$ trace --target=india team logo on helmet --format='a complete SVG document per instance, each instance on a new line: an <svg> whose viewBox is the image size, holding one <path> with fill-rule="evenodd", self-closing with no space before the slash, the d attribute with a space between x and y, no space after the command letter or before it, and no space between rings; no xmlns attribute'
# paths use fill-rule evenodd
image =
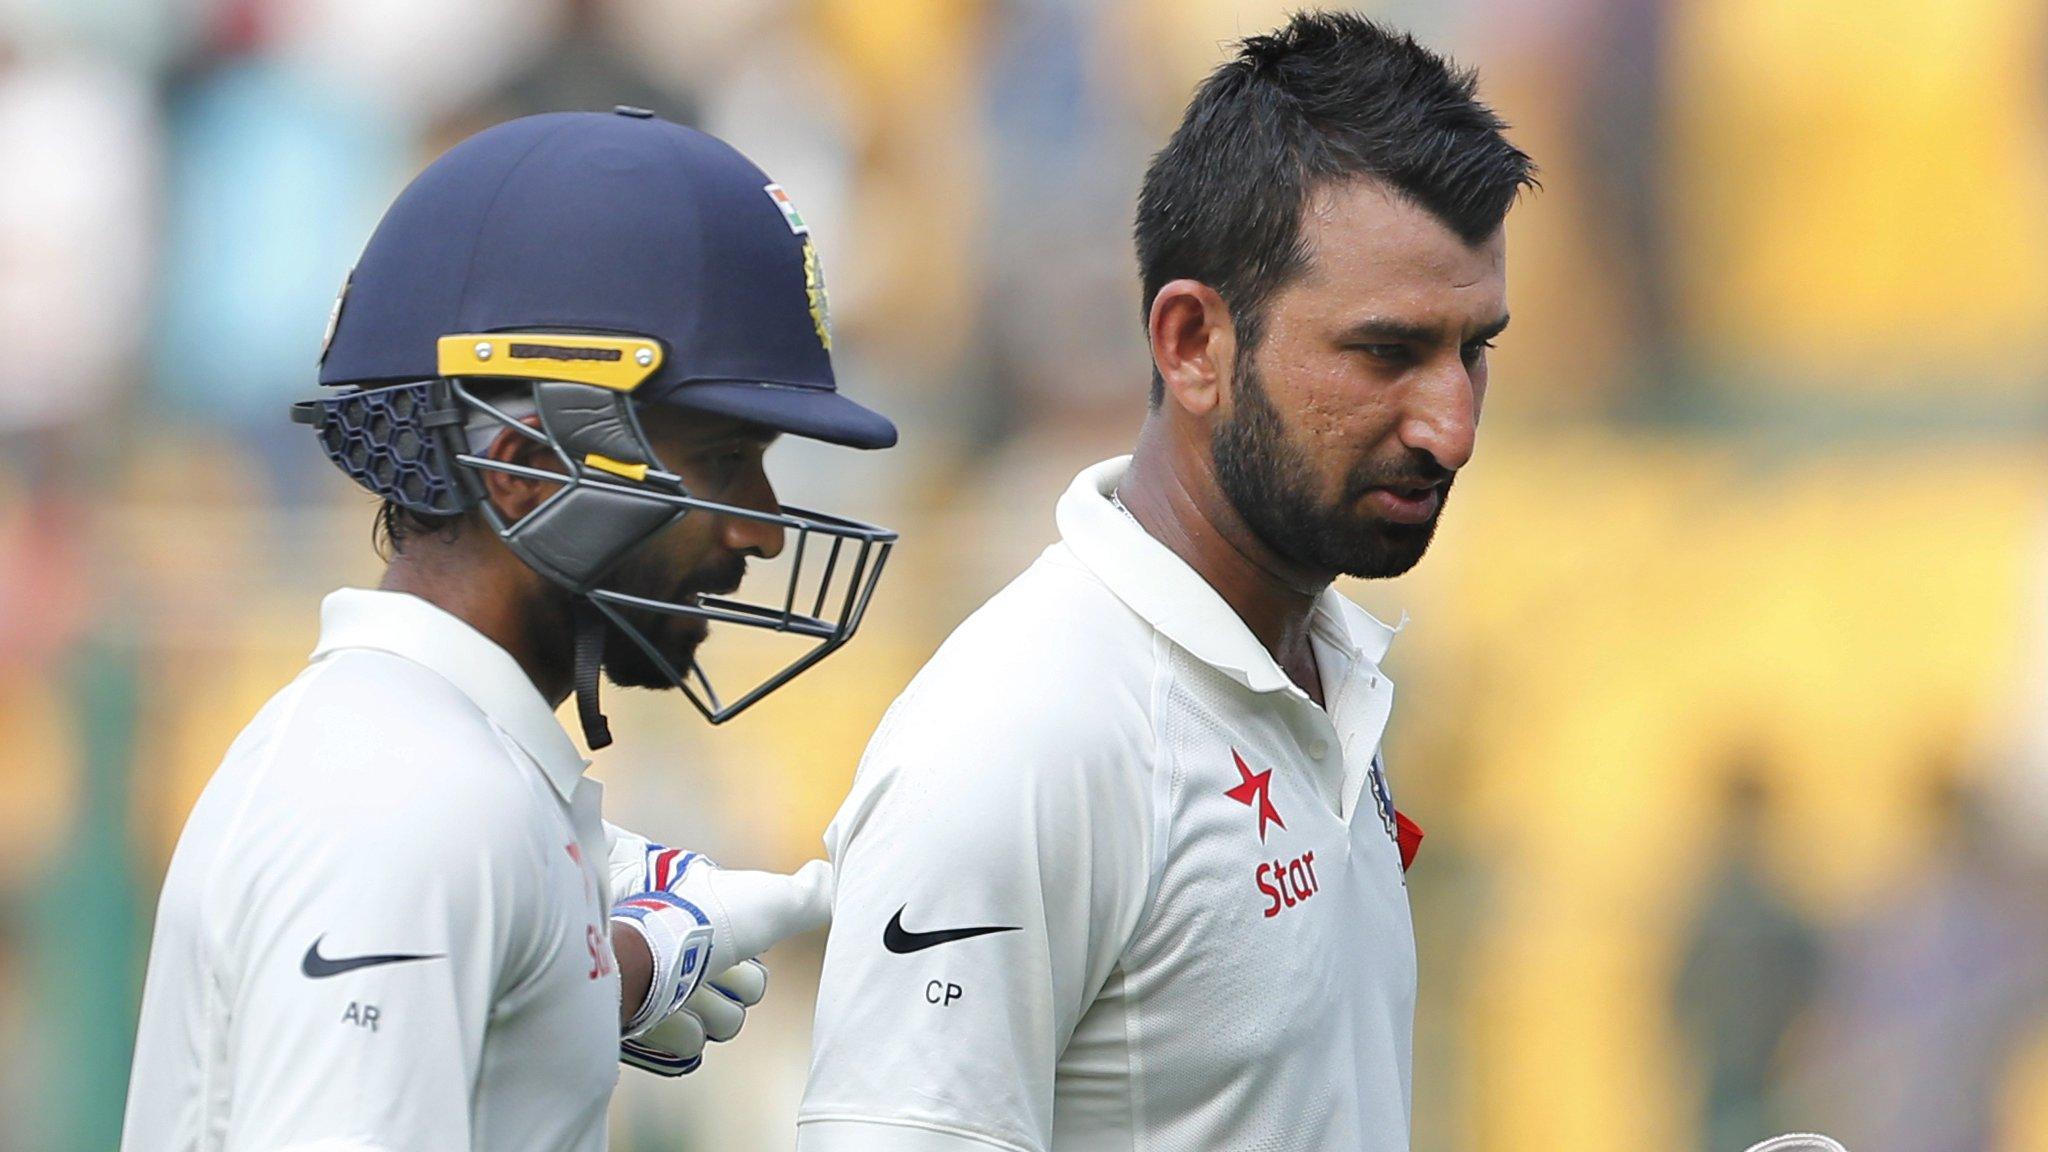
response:
<svg viewBox="0 0 2048 1152"><path fill-rule="evenodd" d="M817 335L824 348L829 351L832 345L829 311L822 265L815 244L807 239L804 248L804 259L806 290L810 314Z"/></svg>

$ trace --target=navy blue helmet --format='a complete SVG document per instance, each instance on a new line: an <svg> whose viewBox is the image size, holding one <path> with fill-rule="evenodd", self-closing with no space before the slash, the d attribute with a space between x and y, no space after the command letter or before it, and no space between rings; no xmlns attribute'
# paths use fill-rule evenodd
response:
<svg viewBox="0 0 2048 1152"><path fill-rule="evenodd" d="M295 406L295 417L318 428L326 454L362 486L412 512L437 517L478 509L519 558L574 594L579 604L577 694L591 745L609 742L596 705L597 660L591 640L609 619L717 724L846 643L864 612L895 534L872 525L788 507L771 514L698 499L663 465L640 428L637 409L650 403L744 420L772 430L858 448L891 447L898 435L891 421L837 391L823 271L808 225L784 191L726 142L632 108L608 113L554 113L511 120L466 139L428 166L391 205L341 291L321 355L320 383L343 391ZM693 511L774 521L795 537L789 589L765 605L715 597L663 603L606 588L605 575L635 548ZM786 668L737 698L722 698L697 664L675 669L620 610L688 615L791 633L817 642ZM478 428L511 429L549 447L561 468L541 476L561 486L530 514L508 521L484 498L479 470L533 471L484 457L473 438ZM797 596L806 555L826 569L814 595Z"/></svg>

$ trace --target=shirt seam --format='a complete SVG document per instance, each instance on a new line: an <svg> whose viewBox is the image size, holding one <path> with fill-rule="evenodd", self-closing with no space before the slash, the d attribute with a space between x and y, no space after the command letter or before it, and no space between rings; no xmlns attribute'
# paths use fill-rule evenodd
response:
<svg viewBox="0 0 2048 1152"><path fill-rule="evenodd" d="M1147 886L1139 918L1121 952L1115 969L1120 979L1127 1085L1126 1101L1129 1147L1135 1152L1146 1145L1143 1117L1142 996L1137 992L1130 977L1130 954L1145 926L1154 919L1170 846L1177 766L1164 730L1171 680L1170 669L1173 641L1155 627L1152 631L1150 682L1148 686L1148 718L1153 741L1153 778L1148 783L1152 803Z"/></svg>
<svg viewBox="0 0 2048 1152"><path fill-rule="evenodd" d="M1140 996L1134 991L1128 971L1120 964L1118 970L1122 1000L1127 1081L1128 1089L1126 1094L1128 1145L1132 1152L1138 1152L1146 1143L1143 1123L1143 1063L1141 1047L1144 1032L1139 1019Z"/></svg>
<svg viewBox="0 0 2048 1152"><path fill-rule="evenodd" d="M850 1123L912 1128L960 1137L1010 1152L1040 1152L1035 1148L945 1123L908 1118L874 1116L851 1113L835 1112L804 1115L798 1118L797 1125L822 1122Z"/></svg>
<svg viewBox="0 0 2048 1152"><path fill-rule="evenodd" d="M236 855L228 850L235 842L262 785L275 766L285 735L314 683L325 676L329 669L316 665L308 668L309 675L295 681L282 715L268 728L268 746L223 831L216 854L208 869L201 890L199 934L206 950L205 965L209 996L221 998L221 1011L212 1018L220 1022L223 1032L219 1039L224 1045L231 1037L235 1006L245 973L236 971L235 996L223 996L218 984L220 966L213 957L231 953L207 926L221 923L209 910L217 900L216 891L229 862ZM211 1127L216 1065L214 1044L204 1045L199 1080L202 1104L202 1132Z"/></svg>
<svg viewBox="0 0 2048 1152"><path fill-rule="evenodd" d="M1140 915L1123 947L1119 963L1125 958L1144 925L1151 920L1163 878L1171 835L1176 763L1163 729L1170 679L1169 669L1171 640L1155 628L1152 634L1151 668L1148 679L1147 720L1152 742L1152 778L1146 782L1153 810L1150 814L1146 888Z"/></svg>
<svg viewBox="0 0 2048 1152"><path fill-rule="evenodd" d="M548 943L539 931L529 932L522 949L509 928L507 946L501 958L501 968L493 982L493 994L485 1016L486 1030L495 1025L499 1009L515 995L523 992L547 975ZM572 806L555 791L539 761L487 713L484 718L498 745L497 751L515 772L538 772L542 778L544 803L553 803L544 812L549 821L565 815L571 840L576 838ZM543 859L551 846L546 843L561 831L553 826L537 836L530 821L525 833L533 839L532 846ZM543 864L538 870L545 883L546 868ZM539 903L550 904L543 896Z"/></svg>

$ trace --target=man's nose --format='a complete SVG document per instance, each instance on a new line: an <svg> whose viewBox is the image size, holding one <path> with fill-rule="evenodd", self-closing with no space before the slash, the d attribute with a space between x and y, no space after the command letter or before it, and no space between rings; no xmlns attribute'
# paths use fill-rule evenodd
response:
<svg viewBox="0 0 2048 1152"><path fill-rule="evenodd" d="M784 549L785 537L783 525L779 521L758 519L729 513L721 515L720 534L722 544L729 550L738 554L773 559ZM743 496L729 501L735 506L772 515L782 512L779 502L767 478L763 475L748 487Z"/></svg>
<svg viewBox="0 0 2048 1152"><path fill-rule="evenodd" d="M1450 365L1431 369L1415 379L1400 429L1400 438L1407 447L1429 453L1442 468L1455 471L1470 461L1475 445L1480 402L1479 385L1462 361L1454 356Z"/></svg>

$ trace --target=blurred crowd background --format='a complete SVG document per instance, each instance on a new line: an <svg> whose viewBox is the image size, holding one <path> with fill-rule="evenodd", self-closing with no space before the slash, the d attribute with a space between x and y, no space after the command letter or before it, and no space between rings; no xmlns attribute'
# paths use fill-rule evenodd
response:
<svg viewBox="0 0 2048 1152"><path fill-rule="evenodd" d="M1415 1124L1417 1152L1733 1152L1787 1127L1827 1129L1857 1152L2042 1152L2048 1131L2048 10L2037 0L1399 0L1368 8L1474 65L1546 184L1509 217L1513 326L1497 355L1484 435L1429 559L1410 577L1348 590L1405 630L1388 663L1402 690L1389 737L1394 788L1430 835L1410 879L1422 957ZM789 189L825 255L842 386L898 418L903 445L880 455L784 444L770 458L785 498L897 526L904 538L856 643L734 723L711 731L676 699L612 694L617 745L598 758L614 819L737 865L790 867L812 854L884 706L945 632L1053 538L1052 501L1079 467L1125 450L1142 415L1147 373L1128 226L1141 168L1230 40L1277 24L1282 5L1224 0L0 0L0 1151L114 1147L154 895L184 813L236 730L304 662L326 590L376 580L371 501L332 470L284 408L309 393L329 302L385 203L436 152L481 126L530 111L640 104L727 137ZM680 1083L624 1074L615 1145L629 1152L787 1147L804 1072L818 938L778 949L774 992L741 1037ZM748 663L750 640L715 637L707 657Z"/></svg>

